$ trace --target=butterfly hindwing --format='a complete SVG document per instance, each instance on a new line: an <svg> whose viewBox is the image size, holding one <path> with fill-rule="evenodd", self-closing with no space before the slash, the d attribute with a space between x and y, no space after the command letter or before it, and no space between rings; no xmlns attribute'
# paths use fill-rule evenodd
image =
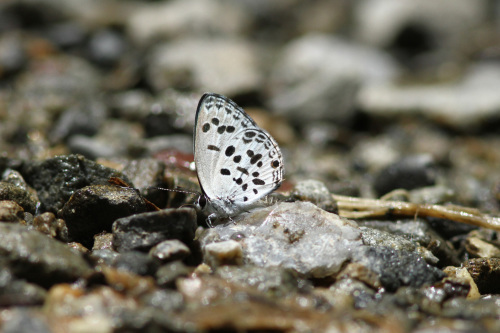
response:
<svg viewBox="0 0 500 333"><path fill-rule="evenodd" d="M197 109L194 140L194 151L199 183L208 200L229 200L243 210L245 206L258 200L277 188L281 183L283 175L283 166L281 152L275 140L265 131L259 128L256 124L241 108L228 98L211 93L203 95Z"/></svg>

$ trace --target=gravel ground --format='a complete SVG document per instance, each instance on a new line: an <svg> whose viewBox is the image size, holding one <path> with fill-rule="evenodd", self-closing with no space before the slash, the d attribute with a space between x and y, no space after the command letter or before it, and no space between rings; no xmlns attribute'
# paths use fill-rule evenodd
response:
<svg viewBox="0 0 500 333"><path fill-rule="evenodd" d="M6 0L0 3L0 331L5 332L95 332L499 332L500 320L500 131L500 3L486 0L310 1L227 1L223 0L119 1ZM193 158L193 133L197 104L205 91L229 96L277 140L283 156L284 182L260 207L226 219L209 220L193 207L200 190Z"/></svg>

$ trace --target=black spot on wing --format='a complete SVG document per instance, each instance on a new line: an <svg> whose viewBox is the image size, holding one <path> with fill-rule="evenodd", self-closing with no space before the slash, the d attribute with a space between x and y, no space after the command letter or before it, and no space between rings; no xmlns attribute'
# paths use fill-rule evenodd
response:
<svg viewBox="0 0 500 333"><path fill-rule="evenodd" d="M230 170L223 168L220 170L220 173L223 175L229 175L231 174Z"/></svg>
<svg viewBox="0 0 500 333"><path fill-rule="evenodd" d="M237 170L243 173L243 174L247 175L249 174L247 169L241 167L237 167Z"/></svg>
<svg viewBox="0 0 500 333"><path fill-rule="evenodd" d="M256 185L265 185L265 182L262 180L258 178L255 178L251 181Z"/></svg>
<svg viewBox="0 0 500 333"><path fill-rule="evenodd" d="M227 126L226 131L229 133L233 133L235 131L235 127L233 126Z"/></svg>
<svg viewBox="0 0 500 333"><path fill-rule="evenodd" d="M241 160L241 155L237 155L235 156L234 156L233 160L235 163L239 163Z"/></svg>
<svg viewBox="0 0 500 333"><path fill-rule="evenodd" d="M250 160L250 163L253 164L257 163L262 157L262 154L255 154L257 155L253 155Z"/></svg>
<svg viewBox="0 0 500 333"><path fill-rule="evenodd" d="M219 126L217 129L217 131L219 134L223 134L225 132L226 128L226 126L222 125L223 126Z"/></svg>
<svg viewBox="0 0 500 333"><path fill-rule="evenodd" d="M219 125L219 119L215 117L214 118L213 117L211 121L212 123L213 124L217 126Z"/></svg>
<svg viewBox="0 0 500 333"><path fill-rule="evenodd" d="M228 157L232 156L233 155L235 151L235 147L231 145L232 146L228 146L225 151L225 155Z"/></svg>
<svg viewBox="0 0 500 333"><path fill-rule="evenodd" d="M209 131L210 129L210 125L209 123L205 123L202 127L202 131L205 133Z"/></svg>

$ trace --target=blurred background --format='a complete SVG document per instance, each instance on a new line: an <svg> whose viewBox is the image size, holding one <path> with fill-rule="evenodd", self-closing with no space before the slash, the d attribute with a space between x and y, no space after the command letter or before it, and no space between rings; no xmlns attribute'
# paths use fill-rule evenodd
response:
<svg viewBox="0 0 500 333"><path fill-rule="evenodd" d="M192 133L196 105L203 92L215 92L231 97L276 138L283 150L287 183L310 178L321 180L335 193L369 197L378 197L394 189L432 187L442 201L446 196L455 202L498 213L500 197L500 132L500 2L495 0L387 0L345 1L181 0L161 1L3 0L0 4L0 151L3 157L30 160L43 159L62 154L78 153L95 160L119 163L124 160L153 157L175 165L192 161Z"/></svg>

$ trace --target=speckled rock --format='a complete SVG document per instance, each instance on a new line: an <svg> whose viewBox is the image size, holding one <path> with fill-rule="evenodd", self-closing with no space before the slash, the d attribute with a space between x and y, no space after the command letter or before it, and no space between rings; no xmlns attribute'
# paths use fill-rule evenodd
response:
<svg viewBox="0 0 500 333"><path fill-rule="evenodd" d="M401 236L420 247L417 252L424 257L426 250L439 259L437 266L442 267L450 265L460 265L459 255L452 245L433 229L425 219L414 218L410 219L402 219L385 221L381 220L377 221L368 221L360 222L360 225L363 226L389 232L391 236L385 237L381 235L379 236L389 242L392 237ZM409 251L414 251L407 248L405 249ZM381 245L381 243L375 242Z"/></svg>
<svg viewBox="0 0 500 333"><path fill-rule="evenodd" d="M297 202L295 203L282 203L263 209L256 210L238 220L235 224L231 223L224 226L220 226L207 230L198 237L203 249L211 243L231 240L237 240L243 248L243 262L263 267L279 267L291 269L305 276L318 277L325 277L336 273L344 263L352 258L352 253L362 246L360 232L355 223L322 210L310 203ZM337 254L333 257L331 253Z"/></svg>
<svg viewBox="0 0 500 333"><path fill-rule="evenodd" d="M438 281L446 275L440 270L428 264L420 255L402 250L398 251L388 247L381 246L379 247L368 247L362 248L355 252L353 261L364 265L379 274L382 285L389 291L394 291L403 286L419 287L425 284L429 284Z"/></svg>
<svg viewBox="0 0 500 333"><path fill-rule="evenodd" d="M89 185L96 184L107 184L110 177L119 177L131 185L130 181L119 172L115 170L108 168L87 159L80 155L68 155L51 158L43 161L27 162L21 172L27 181L37 192L44 209L56 213L69 199L75 191Z"/></svg>
<svg viewBox="0 0 500 333"><path fill-rule="evenodd" d="M0 181L0 200L10 200L15 202L23 207L24 211L29 212L33 214L36 212L38 201L37 195L30 190L21 175L15 171L11 170L7 170L4 174L3 181Z"/></svg>

